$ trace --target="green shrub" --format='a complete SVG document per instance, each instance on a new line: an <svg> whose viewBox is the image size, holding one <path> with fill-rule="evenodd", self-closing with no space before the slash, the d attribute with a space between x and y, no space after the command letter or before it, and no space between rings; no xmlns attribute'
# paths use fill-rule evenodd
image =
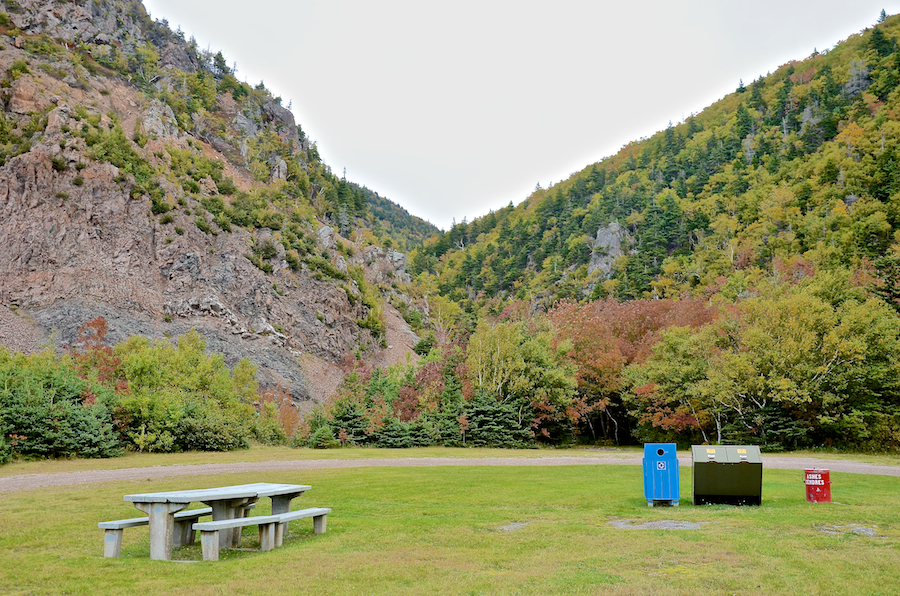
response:
<svg viewBox="0 0 900 596"><path fill-rule="evenodd" d="M436 342L435 337L433 332L429 332L429 333L426 337L422 339L414 346L413 350L417 355L425 357L433 348Z"/></svg>
<svg viewBox="0 0 900 596"><path fill-rule="evenodd" d="M187 192L194 193L200 193L200 188L199 184L195 181L191 179L183 179L179 181L183 189Z"/></svg>
<svg viewBox="0 0 900 596"><path fill-rule="evenodd" d="M142 337L133 337L115 347L115 353L122 359L121 373L131 390L131 395L122 398L116 414L130 445L139 451L228 450L248 447L255 420L255 412L249 404L256 395L255 367L243 360L231 372L225 365L221 355L206 355L204 339L193 331L179 338L177 346L167 341L152 342Z"/></svg>
<svg viewBox="0 0 900 596"><path fill-rule="evenodd" d="M262 259L260 255L252 253L245 255L245 256L249 261L261 270L268 274L272 273L273 269L272 265L263 259Z"/></svg>
<svg viewBox="0 0 900 596"><path fill-rule="evenodd" d="M217 186L220 193L224 195L232 195L238 190L236 185L233 179L229 177L223 177L221 181L217 182Z"/></svg>
<svg viewBox="0 0 900 596"><path fill-rule="evenodd" d="M61 80L65 78L67 74L63 69L53 66L47 63L42 63L38 65L39 69L45 72L56 79Z"/></svg>
<svg viewBox="0 0 900 596"><path fill-rule="evenodd" d="M20 59L15 61L8 67L7 72L10 79L14 80L18 79L21 75L29 73L28 63L24 60Z"/></svg>
<svg viewBox="0 0 900 596"><path fill-rule="evenodd" d="M295 271L300 269L301 262L295 250L288 250L285 255L285 259L289 266Z"/></svg>
<svg viewBox="0 0 900 596"><path fill-rule="evenodd" d="M122 430L123 438L131 449L141 452L168 452L177 451L176 438L178 424L182 417L184 408L181 397L177 394L165 392L152 392L139 389L121 399L115 411L116 418Z"/></svg>
<svg viewBox="0 0 900 596"><path fill-rule="evenodd" d="M336 448L340 446L340 442L334 437L330 427L326 426L322 426L310 435L308 442L309 447L317 449L325 449Z"/></svg>
<svg viewBox="0 0 900 596"><path fill-rule="evenodd" d="M260 211L256 218L256 226L260 228L268 228L274 230L279 230L282 228L284 220L284 214L276 211L265 210Z"/></svg>
<svg viewBox="0 0 900 596"><path fill-rule="evenodd" d="M285 444L286 439L285 433L278 418L278 408L275 403L269 402L262 405L253 430L254 438L261 443L273 445Z"/></svg>
<svg viewBox="0 0 900 596"><path fill-rule="evenodd" d="M225 211L225 203L221 196L202 197L201 202L208 212L217 216L221 214Z"/></svg>
<svg viewBox="0 0 900 596"><path fill-rule="evenodd" d="M220 214L215 216L214 222L222 231L227 232L231 232L232 230L231 220L229 218L224 212Z"/></svg>
<svg viewBox="0 0 900 596"><path fill-rule="evenodd" d="M365 318L357 320L357 324L361 327L370 330L376 338L383 338L386 332L386 326L383 317L383 313L370 309Z"/></svg>
<svg viewBox="0 0 900 596"><path fill-rule="evenodd" d="M305 260L310 267L321 271L323 275L334 279L345 280L347 279L347 275L341 271L330 262L332 261L317 255L308 255Z"/></svg>
<svg viewBox="0 0 900 596"><path fill-rule="evenodd" d="M277 248L273 240L268 239L257 245L254 250L261 258L266 259L270 259L277 255Z"/></svg>
<svg viewBox="0 0 900 596"><path fill-rule="evenodd" d="M164 197L156 198L158 197L151 197L151 212L156 215L164 214L168 212L172 209L171 205L166 201ZM171 219L168 221L162 223L168 223L173 220Z"/></svg>
<svg viewBox="0 0 900 596"><path fill-rule="evenodd" d="M82 135L89 148L88 155L93 159L110 163L119 169L121 175L130 174L134 176L135 184L138 193L149 192L153 184L154 170L147 161L134 150L132 141L127 138L120 125L114 121L110 130L106 131L99 128L99 116L84 115L85 119L89 120L91 125L85 124L82 128Z"/></svg>
<svg viewBox="0 0 900 596"><path fill-rule="evenodd" d="M68 356L59 357L49 352L31 356L0 351L0 428L4 428L3 435L10 438L10 453L32 457L111 457L121 453L121 444L113 429L111 413L107 405L114 400L113 391L80 377Z"/></svg>
<svg viewBox="0 0 900 596"><path fill-rule="evenodd" d="M377 435L376 446L384 448L405 448L412 447L414 444L410 431L409 425L403 423L396 419L390 419Z"/></svg>
<svg viewBox="0 0 900 596"><path fill-rule="evenodd" d="M6 439L5 434L0 434L0 465L6 464L11 460L12 456L12 447Z"/></svg>
<svg viewBox="0 0 900 596"><path fill-rule="evenodd" d="M25 50L39 55L50 56L62 54L66 51L62 46L51 39L46 33L43 33L35 37L27 37L25 40Z"/></svg>
<svg viewBox="0 0 900 596"><path fill-rule="evenodd" d="M468 431L472 445L478 447L494 447L517 448L533 445L533 439L529 429L520 427L518 420L517 413L511 404L499 402L494 396L484 391L478 391L467 408L466 415L469 421L469 427Z"/></svg>
<svg viewBox="0 0 900 596"><path fill-rule="evenodd" d="M202 216L199 216L195 218L194 222L197 228L207 234L215 235L215 234L206 218Z"/></svg>
<svg viewBox="0 0 900 596"><path fill-rule="evenodd" d="M178 445L182 450L197 451L227 451L249 447L249 438L251 434L250 410L245 408L243 413L244 421L240 413L221 406L213 401L192 401L188 403L178 427Z"/></svg>

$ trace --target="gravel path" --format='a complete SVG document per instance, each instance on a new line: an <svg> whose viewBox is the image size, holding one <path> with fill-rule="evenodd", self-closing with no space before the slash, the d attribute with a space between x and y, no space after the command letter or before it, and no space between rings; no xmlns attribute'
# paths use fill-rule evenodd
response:
<svg viewBox="0 0 900 596"><path fill-rule="evenodd" d="M408 458L245 462L226 464L179 465L47 474L19 475L0 478L0 493L28 490L45 487L57 487L127 480L139 480L227 473L342 468L381 467L487 466L551 466L574 465L641 465L642 455L620 454L598 454L587 456L568 456L489 458ZM828 469L832 472L884 475L900 477L900 466L878 465L852 461L770 456L763 456L764 468L803 470L816 467ZM688 467L692 464L690 455L681 455L679 461L681 466Z"/></svg>

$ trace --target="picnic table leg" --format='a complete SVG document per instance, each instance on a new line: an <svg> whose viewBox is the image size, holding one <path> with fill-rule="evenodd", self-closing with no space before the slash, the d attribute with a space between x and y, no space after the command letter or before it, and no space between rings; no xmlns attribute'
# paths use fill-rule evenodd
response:
<svg viewBox="0 0 900 596"><path fill-rule="evenodd" d="M303 494L301 491L297 493L290 493L282 495L275 495L271 497L272 507L272 515L290 512L291 507L291 503L293 499ZM283 537L288 525L287 523L277 524L274 535L274 547L280 547L283 543Z"/></svg>
<svg viewBox="0 0 900 596"><path fill-rule="evenodd" d="M201 547L203 559L206 561L217 561L219 558L219 539L218 537L219 531L201 531Z"/></svg>
<svg viewBox="0 0 900 596"><path fill-rule="evenodd" d="M256 503L256 499L254 499L238 508L235 517L241 517L245 518L250 516L250 508ZM237 528L234 532L233 541L233 548L239 548L241 544L241 529Z"/></svg>
<svg viewBox="0 0 900 596"><path fill-rule="evenodd" d="M104 557L111 558L116 558L120 556L123 532L123 529L105 529L104 536Z"/></svg>
<svg viewBox="0 0 900 596"><path fill-rule="evenodd" d="M314 530L314 534L318 535L319 534L325 533L326 529L327 521L327 515L321 515L319 516L314 516L313 519Z"/></svg>
<svg viewBox="0 0 900 596"><path fill-rule="evenodd" d="M194 523L195 519L186 519L188 520L175 521L174 528L174 534L173 543L175 547L190 545L194 543L195 537L195 532L192 528L192 524Z"/></svg>
<svg viewBox="0 0 900 596"><path fill-rule="evenodd" d="M134 503L135 507L147 514L149 519L150 541L150 558L156 560L171 560L173 545L174 523L174 514L186 508L190 504L184 503Z"/></svg>
<svg viewBox="0 0 900 596"><path fill-rule="evenodd" d="M266 551L271 550L276 546L275 539L277 529L276 528L282 524L276 523L259 524L260 548L261 551Z"/></svg>
<svg viewBox="0 0 900 596"><path fill-rule="evenodd" d="M228 501L218 501L204 502L213 509L212 515L214 521L229 519L235 519L238 515L243 516L244 506L256 502L257 498L242 498ZM235 529L225 529L218 531L219 548L231 548L238 542L241 530L239 527Z"/></svg>

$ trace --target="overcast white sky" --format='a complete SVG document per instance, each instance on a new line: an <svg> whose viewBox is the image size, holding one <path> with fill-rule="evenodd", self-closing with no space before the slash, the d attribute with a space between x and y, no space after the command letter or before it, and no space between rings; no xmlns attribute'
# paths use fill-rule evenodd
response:
<svg viewBox="0 0 900 596"><path fill-rule="evenodd" d="M148 11L214 51L222 50L229 64L237 63L238 77L255 85L261 80L288 106L334 172L374 190L441 228L526 199L539 181L543 188L615 152L626 143L659 131L734 91L740 79L747 83L784 63L830 47L875 22L883 7L889 15L900 11L900 0L649 0L632 2L595 0L455 0L451 2L403 0L143 0Z"/></svg>

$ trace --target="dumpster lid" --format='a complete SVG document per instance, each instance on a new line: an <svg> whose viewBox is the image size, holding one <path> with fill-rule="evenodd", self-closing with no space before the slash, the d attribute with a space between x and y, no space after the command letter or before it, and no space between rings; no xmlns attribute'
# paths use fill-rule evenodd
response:
<svg viewBox="0 0 900 596"><path fill-rule="evenodd" d="M754 445L693 445L692 450L693 463L700 463L709 462L716 463L762 463L759 447Z"/></svg>

